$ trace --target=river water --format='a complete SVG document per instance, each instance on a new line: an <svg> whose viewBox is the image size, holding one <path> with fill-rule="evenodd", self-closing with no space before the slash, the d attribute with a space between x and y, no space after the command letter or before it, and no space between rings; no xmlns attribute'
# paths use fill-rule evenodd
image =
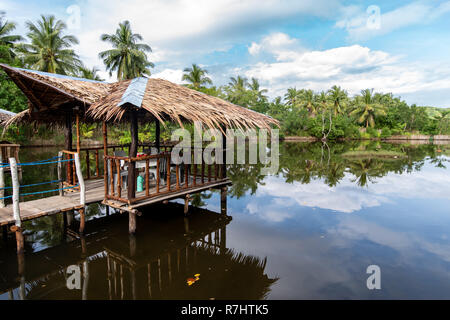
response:
<svg viewBox="0 0 450 320"><path fill-rule="evenodd" d="M372 142L355 142L330 145L319 143L284 143L280 145L280 164L277 174L267 176L261 175L261 165L234 165L227 169L233 184L228 191L226 215L221 214L219 191L209 191L194 197L189 217L185 218L180 200L148 207L137 220L138 228L136 236L128 236L128 215L107 211L102 205L89 205L86 237L79 239L64 231L62 216L45 217L25 223L26 237L25 272L19 276L14 237L0 243L0 299L302 299L450 299L450 145L407 145ZM55 167L23 170L25 183L56 179ZM385 158L375 156L349 157L344 154L351 150L381 150L404 153L405 157ZM58 149L35 149L21 149L21 161L44 159L54 156ZM379 266L380 289L369 290L367 268L372 265ZM78 218L76 214L68 220L75 231Z"/></svg>

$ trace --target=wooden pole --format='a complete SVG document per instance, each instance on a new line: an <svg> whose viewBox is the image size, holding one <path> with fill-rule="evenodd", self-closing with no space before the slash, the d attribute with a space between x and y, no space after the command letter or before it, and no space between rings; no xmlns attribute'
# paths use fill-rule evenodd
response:
<svg viewBox="0 0 450 320"><path fill-rule="evenodd" d="M57 170L58 180L61 181L57 184L59 184L59 194L60 196L64 196L63 182L62 179L62 166L63 154L65 154L61 151L59 152L58 153L58 163Z"/></svg>
<svg viewBox="0 0 450 320"><path fill-rule="evenodd" d="M156 123L155 138L155 144L156 148L158 151L159 154L160 150L160 123L158 119L156 119Z"/></svg>
<svg viewBox="0 0 450 320"><path fill-rule="evenodd" d="M19 201L19 197L20 187L18 179L18 172L16 160L14 157L9 158L11 175L12 180L13 194L12 198L13 202L13 214L15 221L15 225L10 229L16 234L17 252L20 256L24 251L24 239L21 226L20 208Z"/></svg>
<svg viewBox="0 0 450 320"><path fill-rule="evenodd" d="M184 212L185 217L188 213L189 207L190 196L188 193L185 197Z"/></svg>
<svg viewBox="0 0 450 320"><path fill-rule="evenodd" d="M86 190L84 180L82 174L79 153L75 153L74 157L75 161L75 167L79 185L80 189L80 203L83 207L79 209L80 219L80 224L79 233L82 234L84 233L85 225L85 215L86 193L85 195Z"/></svg>
<svg viewBox="0 0 450 320"><path fill-rule="evenodd" d="M1 164L0 167L0 197L3 198L5 195L5 191L4 186L5 188L4 171L3 164ZM0 200L0 208L4 208L5 206L5 199L1 199ZM1 151L0 154L0 163L3 163L3 156Z"/></svg>
<svg viewBox="0 0 450 320"><path fill-rule="evenodd" d="M65 150L72 151L72 114L69 110L66 114L66 120L64 132L65 136ZM67 182L70 184L74 184L72 171L73 170L71 161L67 162Z"/></svg>
<svg viewBox="0 0 450 320"><path fill-rule="evenodd" d="M223 152L222 159L223 162L222 167L222 177L220 178L224 179L227 177L226 166L226 149L227 147L226 134L222 133L222 154ZM223 129L226 133L226 129L224 126Z"/></svg>
<svg viewBox="0 0 450 320"><path fill-rule="evenodd" d="M221 214L227 215L227 187L223 187L222 189L221 187Z"/></svg>
<svg viewBox="0 0 450 320"><path fill-rule="evenodd" d="M136 232L136 213L134 211L130 211L129 214L129 233L131 234L135 234Z"/></svg>
<svg viewBox="0 0 450 320"><path fill-rule="evenodd" d="M79 155L80 151L80 136L79 119L79 115L77 112L76 117L76 130L77 146L77 152Z"/></svg>
<svg viewBox="0 0 450 320"><path fill-rule="evenodd" d="M130 123L131 143L129 151L129 157L133 157L133 158L137 156L138 138L138 128L137 115L135 111L130 111ZM136 184L135 171L135 162L130 161L128 165L128 200L130 201L135 198L135 188Z"/></svg>
<svg viewBox="0 0 450 320"><path fill-rule="evenodd" d="M107 161L105 156L108 155L107 144L107 127L106 122L103 122L102 125L103 136L103 140L104 164L104 198L106 201L106 197L108 193L108 171L107 167L108 167Z"/></svg>

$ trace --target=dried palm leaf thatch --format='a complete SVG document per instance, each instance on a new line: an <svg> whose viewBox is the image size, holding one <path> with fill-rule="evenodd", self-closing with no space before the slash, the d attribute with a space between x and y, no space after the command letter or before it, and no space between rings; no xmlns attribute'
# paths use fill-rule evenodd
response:
<svg viewBox="0 0 450 320"><path fill-rule="evenodd" d="M16 115L15 113L2 109L0 109L0 126L4 126L7 121Z"/></svg>
<svg viewBox="0 0 450 320"><path fill-rule="evenodd" d="M270 129L272 125L279 126L278 121L270 117L233 104L216 97L211 96L165 80L152 78L148 80L141 107L155 118L162 122L164 119L168 118L182 126L184 121L194 122L198 121L203 123L210 128L219 128L223 127L244 129L257 128L263 128ZM136 107L118 106L125 91L128 87L131 80L114 83L110 89L110 93L103 98L91 105L87 112L88 117L95 119L109 121L121 121L126 115L127 111L141 109Z"/></svg>

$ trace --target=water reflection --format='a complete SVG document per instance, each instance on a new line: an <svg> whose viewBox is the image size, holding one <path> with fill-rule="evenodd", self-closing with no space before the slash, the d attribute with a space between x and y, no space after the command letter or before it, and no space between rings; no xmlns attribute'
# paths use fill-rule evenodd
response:
<svg viewBox="0 0 450 320"><path fill-rule="evenodd" d="M20 298L31 299L211 299L237 298L242 299L262 299L269 293L271 285L278 279L270 278L265 274L266 260L236 252L227 248L226 239L226 229L232 218L226 215L199 208L192 208L189 217L182 217L183 207L175 203L151 207L152 215L144 215L139 222L141 231L135 236L129 236L123 225L127 218L117 215L91 220L88 225L90 233L81 239L75 239L69 229L67 242L37 252L25 254L26 265L22 280L18 277L16 259L13 251L2 252L0 292L3 292L2 298L16 299ZM199 280L191 285L187 284L187 279L192 278L197 273ZM156 211L164 214L155 215ZM49 236L54 234L47 230ZM78 271L80 279L76 278Z"/></svg>

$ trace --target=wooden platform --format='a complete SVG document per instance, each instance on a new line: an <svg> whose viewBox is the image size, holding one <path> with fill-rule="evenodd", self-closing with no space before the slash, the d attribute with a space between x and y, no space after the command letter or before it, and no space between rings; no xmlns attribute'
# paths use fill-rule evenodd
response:
<svg viewBox="0 0 450 320"><path fill-rule="evenodd" d="M176 184L171 184L171 191L134 204L130 205L117 201L109 200L104 202L104 180L102 179L89 180L85 181L86 191L86 204L101 202L111 207L125 211L136 211L137 208L166 200L172 199L214 188L227 185L231 183L229 179L224 179L211 182L205 185L193 187L183 188L176 190ZM53 196L42 199L20 202L20 213L22 221L30 220L41 217L81 208L79 196L78 192L65 193L64 197L58 196ZM4 208L0 208L0 226L12 224L15 222L13 215L12 205L9 205ZM155 192L154 188L150 188L150 194ZM123 192L127 192L125 188Z"/></svg>

